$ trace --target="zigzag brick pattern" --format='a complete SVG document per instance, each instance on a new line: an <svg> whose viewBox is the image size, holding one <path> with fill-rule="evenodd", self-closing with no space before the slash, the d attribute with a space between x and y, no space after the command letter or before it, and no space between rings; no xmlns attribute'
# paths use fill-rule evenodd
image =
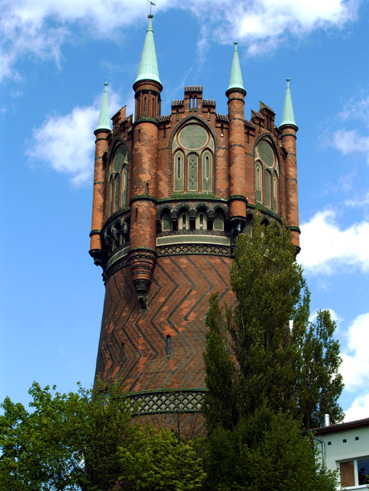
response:
<svg viewBox="0 0 369 491"><path fill-rule="evenodd" d="M154 272L149 295L148 310L141 310L128 268L123 268L111 276L106 285L106 293L96 375L106 380L121 380L130 393L154 389L179 388L205 388L204 377L203 352L205 348L206 325L203 318L208 309L208 300L212 292L219 291L220 299L231 305L234 299L229 285L230 258L204 255L185 255L179 256L159 257ZM167 357L166 342L168 334L171 338L171 357Z"/></svg>

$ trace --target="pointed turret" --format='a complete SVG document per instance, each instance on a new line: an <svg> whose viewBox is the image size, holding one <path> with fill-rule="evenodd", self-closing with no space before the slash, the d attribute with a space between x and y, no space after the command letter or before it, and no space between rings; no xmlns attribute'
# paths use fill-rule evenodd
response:
<svg viewBox="0 0 369 491"><path fill-rule="evenodd" d="M241 70L237 48L238 43L234 43L234 49L231 73L229 84L226 94L228 99L229 139L229 179L230 221L232 246L234 246L234 240L237 235L244 227L246 219L246 187L245 164L245 134L244 111L244 98L246 95L246 90L244 89Z"/></svg>
<svg viewBox="0 0 369 491"><path fill-rule="evenodd" d="M237 48L238 43L236 41L234 44L235 48L234 49L233 59L230 78L229 85L227 92L232 89L236 89L244 91L246 95L246 92L243 83L242 75L241 70L239 58Z"/></svg>
<svg viewBox="0 0 369 491"><path fill-rule="evenodd" d="M281 126L288 125L293 125L297 127L295 120L292 101L291 95L290 86L289 84L290 80L289 78L286 79L287 83L285 98L283 112Z"/></svg>
<svg viewBox="0 0 369 491"><path fill-rule="evenodd" d="M286 184L286 206L287 224L291 230L293 241L299 251L299 237L300 231L299 226L298 203L297 172L296 149L296 134L298 130L295 120L289 83L290 79L288 78L282 118L282 122L280 127L281 133L281 141L287 154L285 166Z"/></svg>
<svg viewBox="0 0 369 491"><path fill-rule="evenodd" d="M143 49L137 78L136 77L135 83L142 80L152 80L157 82L161 84L158 67L155 46L153 33L152 20L153 16L150 14L148 17L149 21L147 30Z"/></svg>
<svg viewBox="0 0 369 491"><path fill-rule="evenodd" d="M101 130L106 130L111 131L110 119L109 112L108 99L107 88L108 84L106 82L104 85L105 85L102 101L99 118L98 123L96 130L96 131Z"/></svg>

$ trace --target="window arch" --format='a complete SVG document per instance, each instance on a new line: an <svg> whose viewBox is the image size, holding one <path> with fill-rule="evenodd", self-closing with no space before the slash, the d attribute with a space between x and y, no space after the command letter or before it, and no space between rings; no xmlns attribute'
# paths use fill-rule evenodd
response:
<svg viewBox="0 0 369 491"><path fill-rule="evenodd" d="M191 153L188 157L188 191L197 191L198 189L198 155L194 153Z"/></svg>
<svg viewBox="0 0 369 491"><path fill-rule="evenodd" d="M184 157L182 153L183 152L178 152L175 154L174 161L174 191L183 191L184 189Z"/></svg>
<svg viewBox="0 0 369 491"><path fill-rule="evenodd" d="M270 171L266 170L265 171L265 176L264 174L265 184L265 206L268 206L266 207L271 208L271 204L272 198L271 193L272 195L272 182L271 175Z"/></svg>
<svg viewBox="0 0 369 491"><path fill-rule="evenodd" d="M169 212L164 213L164 214L162 218L162 231L168 231L172 230L172 224L170 214Z"/></svg>
<svg viewBox="0 0 369 491"><path fill-rule="evenodd" d="M256 201L271 209L276 212L278 211L278 160L273 146L267 137L259 140L254 149L255 165L255 191Z"/></svg>
<svg viewBox="0 0 369 491"><path fill-rule="evenodd" d="M121 208L125 208L127 205L127 195L128 173L128 169L127 165L128 159L128 153L125 145L119 145L115 151L110 167L109 188L109 216Z"/></svg>
<svg viewBox="0 0 369 491"><path fill-rule="evenodd" d="M213 230L218 231L223 231L224 229L224 217L222 213L218 211L215 215L213 225Z"/></svg>
<svg viewBox="0 0 369 491"><path fill-rule="evenodd" d="M277 200L278 194L278 180L276 172L274 172L273 175L273 188L272 186L273 194L273 211L278 212L278 198Z"/></svg>
<svg viewBox="0 0 369 491"><path fill-rule="evenodd" d="M195 228L198 230L207 230L207 216L205 211L203 210L202 210L197 213L195 221Z"/></svg>
<svg viewBox="0 0 369 491"><path fill-rule="evenodd" d="M187 212L184 211L180 213L178 221L178 229L181 230L188 230L190 229L190 225L189 216Z"/></svg>
<svg viewBox="0 0 369 491"><path fill-rule="evenodd" d="M172 172L173 192L209 193L213 191L213 185L215 169L214 166L214 156L216 145L212 132L205 124L200 122L196 117L191 117L181 125L171 138L171 145L173 158L172 163ZM189 102L195 111L196 106L196 100L192 97Z"/></svg>
<svg viewBox="0 0 369 491"><path fill-rule="evenodd" d="M257 160L255 167L255 172L256 196L256 201L262 203L262 168L261 164Z"/></svg>
<svg viewBox="0 0 369 491"><path fill-rule="evenodd" d="M205 151L203 155L202 179L202 187L203 191L211 192L212 190L212 155L209 151Z"/></svg>

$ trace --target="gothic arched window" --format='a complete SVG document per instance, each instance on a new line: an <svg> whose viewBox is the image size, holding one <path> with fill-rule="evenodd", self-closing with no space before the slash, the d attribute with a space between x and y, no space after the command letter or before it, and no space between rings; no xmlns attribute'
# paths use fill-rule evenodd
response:
<svg viewBox="0 0 369 491"><path fill-rule="evenodd" d="M127 164L128 160L128 155L126 147L124 145L120 145L116 150L110 167L109 188L109 215L115 212L119 209L127 207L127 194L128 172Z"/></svg>
<svg viewBox="0 0 369 491"><path fill-rule="evenodd" d="M213 192L214 157L215 149L215 141L210 131L197 120L193 119L188 122L175 134L172 142L173 162L173 192L187 192L195 193L208 192ZM194 105L192 108L196 108L196 99L190 99Z"/></svg>
<svg viewBox="0 0 369 491"><path fill-rule="evenodd" d="M255 193L256 201L271 209L276 212L278 211L278 160L272 145L267 139L260 139L254 150L255 164Z"/></svg>

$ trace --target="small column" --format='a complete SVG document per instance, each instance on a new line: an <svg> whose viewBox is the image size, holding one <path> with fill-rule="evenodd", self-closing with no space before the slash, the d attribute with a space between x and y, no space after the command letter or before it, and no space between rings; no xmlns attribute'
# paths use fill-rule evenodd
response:
<svg viewBox="0 0 369 491"><path fill-rule="evenodd" d="M246 186L245 163L245 141L244 118L244 98L246 94L243 83L237 48L237 43L234 43L235 47L229 86L226 93L228 100L229 138L229 197L230 219L232 226L232 240L241 232L246 219Z"/></svg>
<svg viewBox="0 0 369 491"><path fill-rule="evenodd" d="M162 86L160 81L153 35L152 20L153 16L150 14L138 75L133 86L135 93L136 105L133 141L133 154L131 180L131 202L130 250L129 257L132 278L142 309L147 308L149 290L156 261L156 203L158 144L158 124L157 119L160 115L160 94Z"/></svg>
<svg viewBox="0 0 369 491"><path fill-rule="evenodd" d="M289 83L290 79L288 78L282 118L282 122L280 126L281 134L281 141L287 153L285 173L286 177L286 201L287 225L291 230L294 244L299 248L299 224L298 201L297 165L296 152L296 134L298 130L295 120Z"/></svg>
<svg viewBox="0 0 369 491"><path fill-rule="evenodd" d="M96 137L95 146L94 186L93 191L93 197L92 220L90 236L90 254L94 259L96 265L102 265L101 230L103 225L104 191L104 179L103 156L108 148L108 137L111 132L108 103L107 86L105 82L105 86L99 118L97 127L94 133Z"/></svg>

